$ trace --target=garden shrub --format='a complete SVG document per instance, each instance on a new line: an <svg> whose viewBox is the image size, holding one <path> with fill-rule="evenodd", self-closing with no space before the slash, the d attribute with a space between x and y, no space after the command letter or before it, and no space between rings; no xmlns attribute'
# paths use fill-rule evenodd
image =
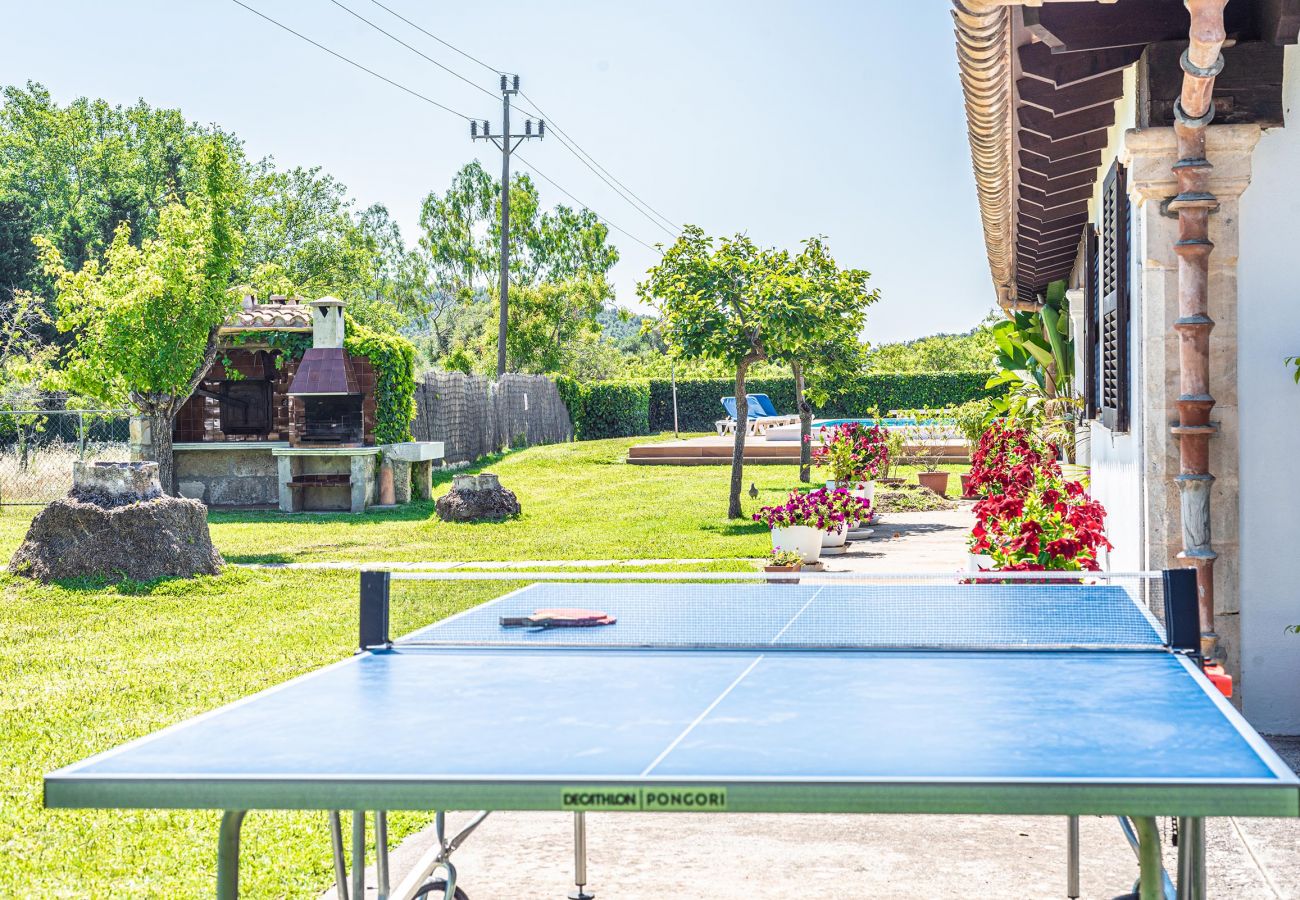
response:
<svg viewBox="0 0 1300 900"><path fill-rule="evenodd" d="M376 372L376 420L374 432L376 444L398 443L412 440L410 425L415 415L415 350L411 342L400 336L378 332L350 320L345 336L344 348L350 355L366 357Z"/></svg>
<svg viewBox="0 0 1300 900"><path fill-rule="evenodd" d="M827 418L866 418L869 408L878 407L882 412L894 409L937 408L991 396L994 392L985 388L990 372L941 372L937 373L874 373L858 376L841 395L814 409L816 415ZM679 428L684 431L710 431L725 414L719 398L734 394L734 379L682 379L677 381ZM780 413L797 413L793 377L747 379L748 393L766 393ZM652 379L650 383L650 431L666 431L673 429L672 382L667 379Z"/></svg>
<svg viewBox="0 0 1300 900"><path fill-rule="evenodd" d="M584 440L641 435L650 433L650 385L644 380L596 382L581 386L581 396L574 422L575 434L578 439ZM565 395L565 389L561 387L561 395L569 405L571 403ZM575 407L570 405L571 417Z"/></svg>

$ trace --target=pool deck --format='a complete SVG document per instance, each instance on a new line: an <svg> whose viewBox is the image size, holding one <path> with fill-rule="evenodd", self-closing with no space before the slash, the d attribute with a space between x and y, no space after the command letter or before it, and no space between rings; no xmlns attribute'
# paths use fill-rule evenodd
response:
<svg viewBox="0 0 1300 900"><path fill-rule="evenodd" d="M627 463L634 465L729 465L732 457L734 438L730 435L723 436L709 435L678 440L637 445L629 448ZM744 457L745 464L796 464L799 458L800 443L796 440L768 440L764 437L751 435L746 438ZM916 456L923 448L934 447L940 460L945 463L965 463L969 461L967 447L962 440L940 440L910 443L904 446L904 457Z"/></svg>

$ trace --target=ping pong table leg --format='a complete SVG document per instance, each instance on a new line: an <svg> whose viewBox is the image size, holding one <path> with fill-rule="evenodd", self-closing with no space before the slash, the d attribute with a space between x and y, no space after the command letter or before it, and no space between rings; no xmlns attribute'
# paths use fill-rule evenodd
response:
<svg viewBox="0 0 1300 900"><path fill-rule="evenodd" d="M1164 900L1164 873L1161 856L1161 847L1159 831L1155 817L1132 817L1132 822L1138 838L1139 873L1139 900Z"/></svg>
<svg viewBox="0 0 1300 900"><path fill-rule="evenodd" d="M375 822L377 900L388 900L390 889L389 865L386 811L378 810L374 812Z"/></svg>
<svg viewBox="0 0 1300 900"><path fill-rule="evenodd" d="M336 883L336 894L337 900L349 900L349 893L347 881L347 872L342 833L341 816L339 811L330 811L329 817L331 836L331 843Z"/></svg>
<svg viewBox="0 0 1300 900"><path fill-rule="evenodd" d="M586 864L587 850L585 816L584 812L574 812L574 846L575 890L567 895L570 900L592 900L595 894L589 893L585 890L587 881Z"/></svg>
<svg viewBox="0 0 1300 900"><path fill-rule="evenodd" d="M1178 824L1178 834L1179 838L1177 894L1178 900L1206 900L1205 867L1205 839L1204 820L1200 818L1180 818Z"/></svg>
<svg viewBox="0 0 1300 900"><path fill-rule="evenodd" d="M352 897L361 900L365 897L365 863L366 845L365 841L366 823L366 812L362 810L354 810L352 821Z"/></svg>
<svg viewBox="0 0 1300 900"><path fill-rule="evenodd" d="M242 810L224 811L219 831L217 869L217 883L216 888L217 900L237 900L239 892L239 871L240 833L242 822L246 812Z"/></svg>
<svg viewBox="0 0 1300 900"><path fill-rule="evenodd" d="M1067 818L1067 895L1070 900L1077 900L1080 896L1080 843L1079 818L1076 814Z"/></svg>

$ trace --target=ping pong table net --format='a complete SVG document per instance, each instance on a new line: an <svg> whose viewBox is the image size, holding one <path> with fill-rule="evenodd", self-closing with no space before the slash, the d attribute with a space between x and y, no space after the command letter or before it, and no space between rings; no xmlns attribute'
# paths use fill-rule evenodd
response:
<svg viewBox="0 0 1300 900"><path fill-rule="evenodd" d="M793 584L685 582L681 580L600 581L600 572L570 576L570 580L531 580L540 573L520 573L516 581L497 580L498 597L393 640L395 647L444 646L531 648L624 648L744 650L1115 650L1158 651L1166 646L1164 587L1159 573L1074 577L1041 583L961 576L901 576ZM394 605L421 600L444 604L466 579L429 578L429 573L392 573ZM614 624L584 628L518 627L517 620L557 606L607 613Z"/></svg>

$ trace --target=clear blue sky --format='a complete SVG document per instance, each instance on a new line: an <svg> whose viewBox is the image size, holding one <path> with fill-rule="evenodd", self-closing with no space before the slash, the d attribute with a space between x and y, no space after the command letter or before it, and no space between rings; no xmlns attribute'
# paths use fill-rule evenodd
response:
<svg viewBox="0 0 1300 900"><path fill-rule="evenodd" d="M439 3L383 0L384 4L492 66L521 73L523 90L602 165L675 223L696 223L712 234L745 230L759 243L792 246L809 234L825 234L840 264L867 268L885 298L871 313L867 337L874 342L968 329L993 305L966 140L949 5L945 0L871 0L790 3L765 0L548 0ZM469 140L466 124L317 50L226 0L56 0L7 4L0 82L42 81L61 103L82 95L180 108L192 120L218 123L243 139L250 157L273 155L280 165L319 165L347 184L361 206L382 201L414 240L422 196L444 190L455 170L476 155L497 172L500 156ZM245 0L249 5L403 84L464 113L500 124L500 104L392 42L326 0ZM585 204L649 244L668 239L557 143L549 139L520 151ZM494 89L496 76L395 20L369 0L339 0L485 88ZM635 304L634 286L655 256L615 231L622 260L613 274L620 304ZM570 201L539 180L545 203Z"/></svg>

